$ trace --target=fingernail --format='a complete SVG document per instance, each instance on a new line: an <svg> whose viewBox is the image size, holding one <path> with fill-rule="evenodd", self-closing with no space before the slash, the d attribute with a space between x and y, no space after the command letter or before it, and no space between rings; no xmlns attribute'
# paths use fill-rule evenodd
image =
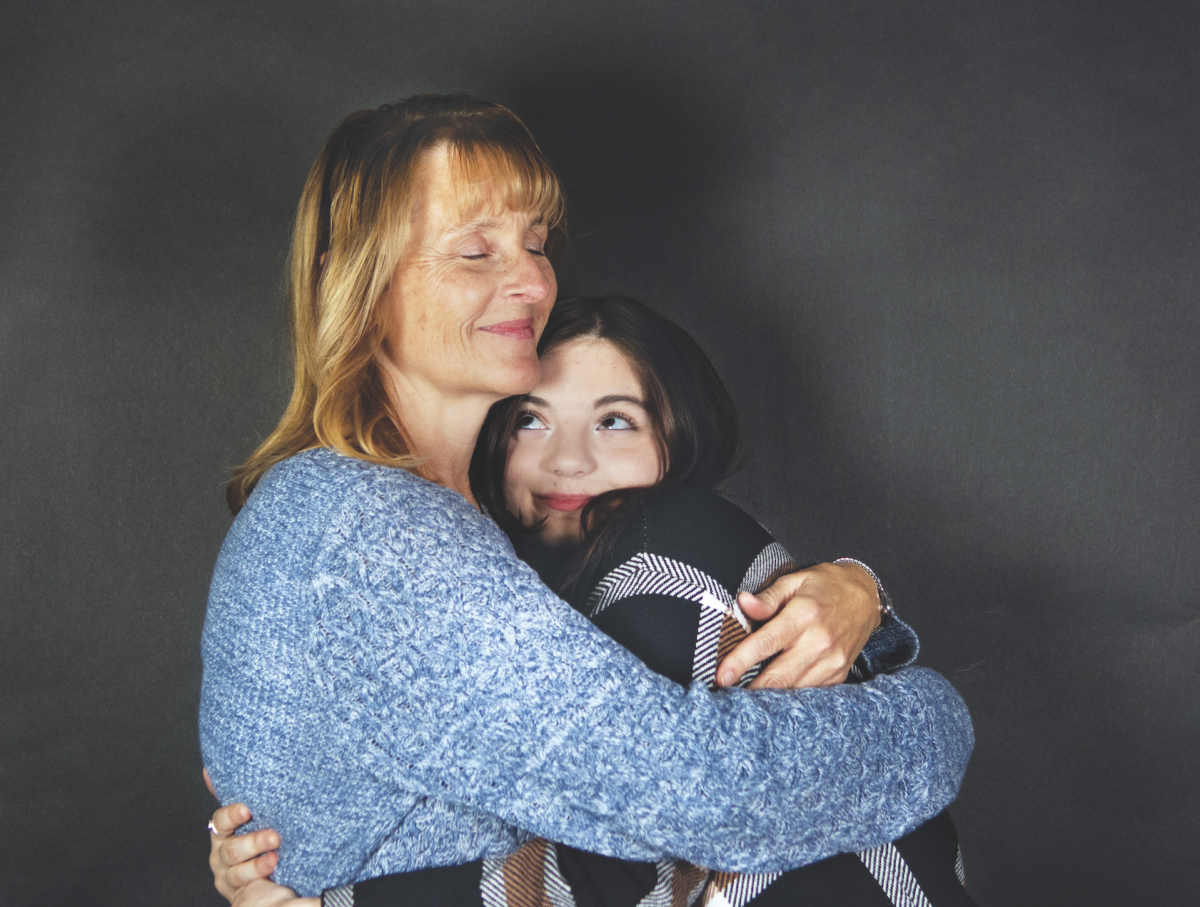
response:
<svg viewBox="0 0 1200 907"><path fill-rule="evenodd" d="M721 686L730 686L734 681L734 671L727 669L720 672L718 676L718 684Z"/></svg>

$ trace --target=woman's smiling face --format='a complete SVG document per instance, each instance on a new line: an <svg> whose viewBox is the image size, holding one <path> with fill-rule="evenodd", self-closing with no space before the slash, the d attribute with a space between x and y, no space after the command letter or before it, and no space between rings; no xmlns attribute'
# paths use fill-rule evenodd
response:
<svg viewBox="0 0 1200 907"><path fill-rule="evenodd" d="M417 172L416 198L408 246L382 301L386 326L380 355L394 379L401 379L422 395L452 401L456 398L482 394L497 399L525 391L539 379L536 345L556 296L555 274L543 251L548 232L538 211L483 210L463 219L445 146L428 151Z"/></svg>
<svg viewBox="0 0 1200 907"><path fill-rule="evenodd" d="M555 348L541 360L541 380L527 399L510 444L505 475L505 494L508 505L527 526L544 519L541 538L556 545L580 541L580 511L592 497L615 489L655 484L662 476L662 463L655 434L644 406L641 382L623 353L608 340L584 337Z"/></svg>

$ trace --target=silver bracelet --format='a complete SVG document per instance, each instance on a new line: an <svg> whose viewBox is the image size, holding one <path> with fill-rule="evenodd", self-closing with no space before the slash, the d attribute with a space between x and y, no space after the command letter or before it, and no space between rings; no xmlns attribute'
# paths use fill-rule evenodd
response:
<svg viewBox="0 0 1200 907"><path fill-rule="evenodd" d="M842 557L831 562L836 564L843 563L852 563L865 570L875 583L879 597L880 619L880 627L886 626L894 619L895 615L891 599L875 572L865 563L854 558Z"/></svg>

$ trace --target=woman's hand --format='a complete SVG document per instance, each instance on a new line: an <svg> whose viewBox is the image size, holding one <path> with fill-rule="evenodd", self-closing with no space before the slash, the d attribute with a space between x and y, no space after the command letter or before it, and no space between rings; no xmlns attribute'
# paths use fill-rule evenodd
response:
<svg viewBox="0 0 1200 907"><path fill-rule="evenodd" d="M242 889L256 881L270 878L278 861L278 854L274 852L280 842L278 834L272 829L264 829L248 834L234 836L236 829L251 820L251 813L244 804L236 803L220 808L214 813L209 827L211 846L209 863L214 876L214 885L219 893L232 902L240 904L237 897ZM207 788L216 796L206 768L203 774ZM256 892L254 904L267 904L275 901L258 901Z"/></svg>
<svg viewBox="0 0 1200 907"><path fill-rule="evenodd" d="M266 880L257 880L238 890L231 907L321 907L321 898L299 898L293 890Z"/></svg>
<svg viewBox="0 0 1200 907"><path fill-rule="evenodd" d="M752 666L774 655L778 655L751 684L750 688L793 688L835 685L844 681L855 659L880 621L880 601L875 581L864 569L852 563L824 563L783 576L757 596L742 592L737 599L740 607L751 620L767 622L738 645L720 664L717 675L720 686L731 686Z"/></svg>

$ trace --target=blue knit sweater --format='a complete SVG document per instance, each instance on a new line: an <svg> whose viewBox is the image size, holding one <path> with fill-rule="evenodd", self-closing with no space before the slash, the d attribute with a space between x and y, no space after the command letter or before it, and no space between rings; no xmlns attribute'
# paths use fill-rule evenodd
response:
<svg viewBox="0 0 1200 907"><path fill-rule="evenodd" d="M550 592L515 555L504 533L457 494L397 469L374 466L320 448L297 455L270 470L234 522L216 565L203 637L204 674L200 718L202 754L223 802L245 801L260 825L274 826L283 837L276 880L305 894L378 875L505 854L534 834L600 853L647 862L672 857L724 870L773 871L895 840L955 798L974 741L963 701L941 676L915 667L859 685L800 691L686 690L654 673Z"/></svg>

